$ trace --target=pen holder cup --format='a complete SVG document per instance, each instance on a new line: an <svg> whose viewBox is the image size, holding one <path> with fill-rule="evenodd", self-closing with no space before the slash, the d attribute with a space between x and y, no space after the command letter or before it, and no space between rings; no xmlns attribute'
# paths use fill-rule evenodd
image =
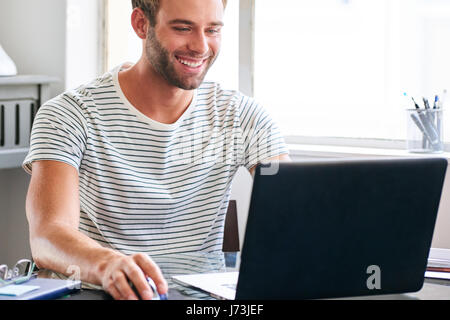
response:
<svg viewBox="0 0 450 320"><path fill-rule="evenodd" d="M443 109L409 109L406 110L407 118L407 151L414 153L440 153L444 151L443 136Z"/></svg>

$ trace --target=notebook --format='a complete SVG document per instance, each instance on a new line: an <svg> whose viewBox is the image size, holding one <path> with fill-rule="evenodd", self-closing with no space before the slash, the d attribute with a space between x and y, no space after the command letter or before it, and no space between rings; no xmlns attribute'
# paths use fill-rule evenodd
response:
<svg viewBox="0 0 450 320"><path fill-rule="evenodd" d="M264 175L264 165L258 165L255 174L239 272L227 275L217 274L181 275L173 277L174 282L202 290L217 298L228 299L302 299L333 298L414 292L420 290L423 283L447 166L447 160L438 158L397 159L329 160L280 163L278 173L273 175Z"/></svg>
<svg viewBox="0 0 450 320"><path fill-rule="evenodd" d="M77 291L81 288L81 281L40 278L32 278L28 281L21 284L15 284L0 288L0 300L45 300L56 299Z"/></svg>

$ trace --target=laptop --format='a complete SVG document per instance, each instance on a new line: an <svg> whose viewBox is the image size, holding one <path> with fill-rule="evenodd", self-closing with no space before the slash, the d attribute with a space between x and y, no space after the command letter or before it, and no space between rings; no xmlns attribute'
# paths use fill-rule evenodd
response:
<svg viewBox="0 0 450 320"><path fill-rule="evenodd" d="M436 158L396 158L398 159L328 160L279 163L278 174L264 175L266 165L258 164L255 174L239 272L174 276L173 281L208 292L214 297L224 299L251 300L255 299L286 300L352 297L415 292L422 288L446 171L448 163L446 159Z"/></svg>

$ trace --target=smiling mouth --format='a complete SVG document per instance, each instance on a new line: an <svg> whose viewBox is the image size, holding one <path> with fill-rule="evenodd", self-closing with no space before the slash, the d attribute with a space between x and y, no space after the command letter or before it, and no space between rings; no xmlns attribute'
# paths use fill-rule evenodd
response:
<svg viewBox="0 0 450 320"><path fill-rule="evenodd" d="M199 59L194 60L194 59L181 58L183 57L176 56L177 61L184 65L189 67L192 68L198 68L204 64L204 62L208 59L197 60Z"/></svg>

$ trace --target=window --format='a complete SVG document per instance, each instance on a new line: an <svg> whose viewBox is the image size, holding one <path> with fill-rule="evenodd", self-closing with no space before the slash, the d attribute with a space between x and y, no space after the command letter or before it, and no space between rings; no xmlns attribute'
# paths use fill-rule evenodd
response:
<svg viewBox="0 0 450 320"><path fill-rule="evenodd" d="M130 19L132 10L131 0L108 0L107 4L108 26L108 35L107 68L109 70L126 61L135 62L140 58L142 51L142 43L133 30ZM220 82L224 88L238 90L238 80L239 50L239 1L235 0L230 0L227 6L224 20L225 26L222 33L222 49L218 58L206 77L206 80L212 80Z"/></svg>
<svg viewBox="0 0 450 320"><path fill-rule="evenodd" d="M420 100L424 95L430 99L450 86L450 42L450 1L436 0L257 0L255 6L255 96L271 113L279 123L285 135L305 136L391 139L406 139L406 122L405 109L414 107L412 102L403 98L404 91ZM444 130L446 141L450 140L450 130Z"/></svg>
<svg viewBox="0 0 450 320"><path fill-rule="evenodd" d="M66 59L65 82L65 89L71 89L77 87L81 84L91 80L104 72L103 41L103 21L104 15L101 1L83 0L67 0L66 12L67 16L66 23Z"/></svg>
<svg viewBox="0 0 450 320"><path fill-rule="evenodd" d="M254 95L269 111L278 123L286 136L351 138L401 140L406 139L406 120L405 109L414 107L411 102L403 97L404 91L420 100L424 96L431 100L450 86L450 42L446 41L450 36L450 1L443 0L229 0L225 16L222 52L207 77L222 83L226 88L235 89L244 87L239 81L239 70L242 80L253 79ZM130 25L131 1L107 0L108 6L108 49L107 68L110 69L125 61L137 61L141 53L141 42L134 33ZM246 58L253 45L245 43L239 47L239 38L250 34L254 37L254 54L250 59ZM254 5L255 15L240 15L243 6ZM450 131L444 128L445 141L450 142ZM444 119L445 125L450 129L450 122ZM254 30L248 29L253 24Z"/></svg>

